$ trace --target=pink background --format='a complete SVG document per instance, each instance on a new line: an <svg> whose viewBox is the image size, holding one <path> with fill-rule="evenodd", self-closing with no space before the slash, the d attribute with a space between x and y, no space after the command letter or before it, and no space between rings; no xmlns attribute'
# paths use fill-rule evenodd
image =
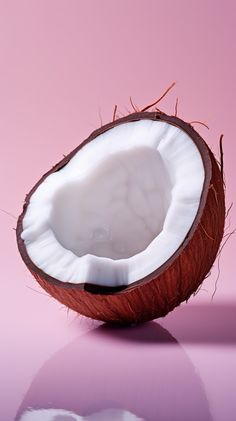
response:
<svg viewBox="0 0 236 421"><path fill-rule="evenodd" d="M131 329L96 328L99 324L71 313L67 316L66 309L45 294L31 277L21 260L15 242L15 219L21 211L25 195L42 174L69 152L100 125L100 114L104 123L111 120L115 103L124 115L130 107L129 95L140 108L157 98L173 80L178 83L161 104L163 111L172 114L177 96L179 100L178 115L187 121L200 120L209 125L210 131L199 125L195 126L219 157L219 135L224 132L224 152L228 207L235 198L235 136L234 129L236 97L235 86L236 61L235 56L236 27L235 22L236 7L234 1L192 1L70 0L0 0L0 91L1 186L0 213L2 246L1 330L0 366L1 396L0 420L10 421L26 407L63 407L85 415L104 407L122 407L148 420L234 420L236 411L235 397L236 378L235 357L236 341L234 322L236 314L236 285L232 269L235 253L235 238L232 236L222 253L217 291L212 303L211 299L217 275L217 264L198 295L163 320ZM235 209L233 206L227 223L229 232L235 228Z"/></svg>

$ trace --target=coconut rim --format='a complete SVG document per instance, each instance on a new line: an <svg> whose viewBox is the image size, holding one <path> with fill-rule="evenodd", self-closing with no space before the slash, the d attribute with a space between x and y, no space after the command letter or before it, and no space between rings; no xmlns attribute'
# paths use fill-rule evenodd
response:
<svg viewBox="0 0 236 421"><path fill-rule="evenodd" d="M181 253L191 240L201 219L206 203L212 175L212 165L209 150L204 140L194 128L190 124L175 116L170 116L162 112L135 112L104 125L94 131L72 151L43 175L26 196L22 212L18 218L16 230L17 244L22 259L32 274L35 274L46 281L58 287L80 290L97 294L121 294L131 290L142 284L146 284L156 278L169 268L174 261L179 257ZM159 267L144 277L127 285L111 287L99 285L87 282L76 283L67 282L63 282L49 275L33 263L29 256L24 241L21 237L23 229L23 220L26 213L29 202L32 195L43 181L51 174L58 171L63 168L80 149L100 135L118 125L146 119L152 120L157 120L165 122L178 128L188 134L200 153L204 169L204 180L198 210L190 229L183 241L176 251Z"/></svg>

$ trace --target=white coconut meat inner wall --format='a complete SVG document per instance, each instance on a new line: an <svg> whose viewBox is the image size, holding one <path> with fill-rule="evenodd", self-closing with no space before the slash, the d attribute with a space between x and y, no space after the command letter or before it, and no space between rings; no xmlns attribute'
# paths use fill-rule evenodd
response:
<svg viewBox="0 0 236 421"><path fill-rule="evenodd" d="M23 221L23 231L21 235L30 258L36 266L52 277L60 281L78 284L86 282L106 286L128 285L150 274L168 260L182 244L192 225L198 210L205 177L203 162L199 151L191 137L178 127L165 122L144 119L137 121L120 124L108 130L81 148L62 169L49 175L39 186L31 196Z"/></svg>

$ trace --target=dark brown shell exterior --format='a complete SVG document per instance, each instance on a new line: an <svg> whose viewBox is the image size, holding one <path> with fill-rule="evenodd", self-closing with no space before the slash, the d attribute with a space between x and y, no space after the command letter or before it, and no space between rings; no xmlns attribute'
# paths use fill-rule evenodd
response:
<svg viewBox="0 0 236 421"><path fill-rule="evenodd" d="M144 322L164 316L182 302L188 299L198 288L208 273L216 258L224 231L225 213L225 199L223 178L219 167L214 156L204 141L191 125L174 116L169 116L160 112L142 112L131 114L106 125L95 131L86 140L42 177L26 197L23 211L18 220L16 232L19 251L26 265L40 285L52 296L69 308L81 314L91 318L108 322L127 324ZM73 284L61 282L51 277L35 266L28 255L24 242L21 238L23 220L31 195L48 175L61 169L86 143L91 141L102 133L119 124L140 120L141 119L161 120L176 126L185 131L192 139L198 148L202 158L205 170L205 181L197 215L188 234L180 247L168 261L154 272L142 279L138 280L131 285L121 288L107 288L88 283Z"/></svg>

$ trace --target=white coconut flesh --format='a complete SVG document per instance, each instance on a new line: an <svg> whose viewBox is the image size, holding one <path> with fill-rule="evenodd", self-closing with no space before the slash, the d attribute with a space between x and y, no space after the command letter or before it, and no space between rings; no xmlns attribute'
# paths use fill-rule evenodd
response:
<svg viewBox="0 0 236 421"><path fill-rule="evenodd" d="M130 284L150 274L166 262L182 244L194 221L199 207L205 175L201 154L190 136L181 129L166 122L144 119L137 121L120 124L105 132L81 148L62 169L47 176L31 196L23 221L22 239L24 240L28 255L35 265L47 274L60 281L78 284L84 282L111 287Z"/></svg>

